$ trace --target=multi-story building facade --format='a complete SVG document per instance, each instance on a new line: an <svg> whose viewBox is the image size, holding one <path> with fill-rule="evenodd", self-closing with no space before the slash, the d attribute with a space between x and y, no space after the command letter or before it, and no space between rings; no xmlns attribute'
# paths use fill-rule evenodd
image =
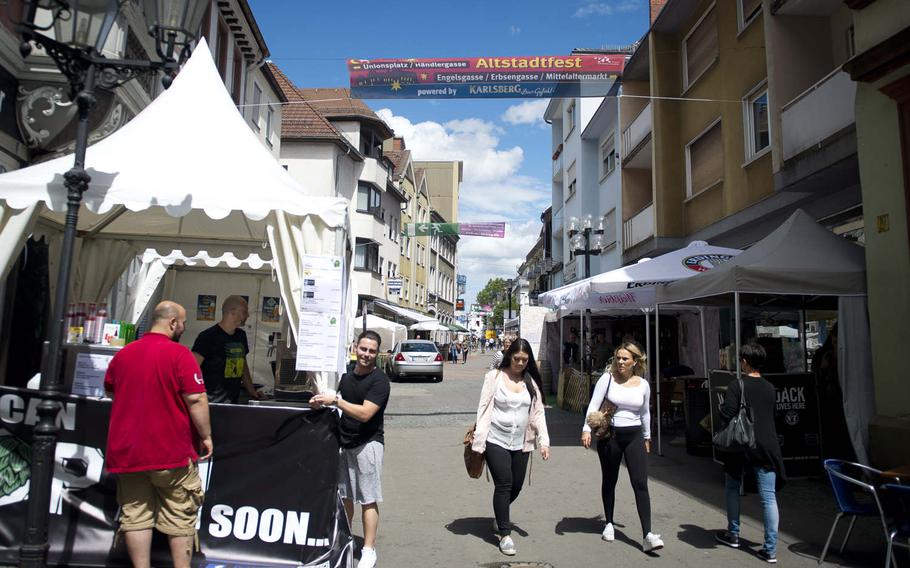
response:
<svg viewBox="0 0 910 568"><path fill-rule="evenodd" d="M429 237L427 263L426 311L444 323L454 323L455 304L457 297L457 235L436 235ZM460 185L463 179L463 161L414 161L419 178L423 178L429 200L429 210L420 222L443 223L458 223L458 204Z"/></svg>
<svg viewBox="0 0 910 568"><path fill-rule="evenodd" d="M856 133L865 225L870 229L865 233L868 301L875 394L875 415L869 425L872 462L884 468L910 462L910 446L906 443L910 432L910 393L903 375L903 339L910 335L910 295L906 294L905 283L910 281L910 10L902 0L848 0L844 3L853 10L853 55L842 67L856 83L855 106Z"/></svg>
<svg viewBox="0 0 910 568"><path fill-rule="evenodd" d="M459 223L458 210L459 189L463 179L463 161L415 161L415 167L422 170L427 178L428 187L432 188L430 201L433 210L437 211L449 223Z"/></svg>
<svg viewBox="0 0 910 568"><path fill-rule="evenodd" d="M344 197L350 201L349 214L354 245L354 271L350 280L360 309L371 300L396 301L398 295L390 295L386 285L388 278L399 274L401 232L400 227L401 205L407 200L393 179L394 163L382 153L383 141L392 137L392 130L362 102L351 98L348 89L297 89L273 63L271 69L289 103L282 122L281 162L292 175L317 195Z"/></svg>
<svg viewBox="0 0 910 568"><path fill-rule="evenodd" d="M270 53L250 8L247 0L209 0L209 5L203 20L201 34L206 40L227 89L254 131L277 159L280 155L280 129L283 104L286 100L266 61Z"/></svg>
<svg viewBox="0 0 910 568"><path fill-rule="evenodd" d="M421 295L427 285L427 273L424 258L420 258L423 251L428 249L428 237L408 236L407 231L408 223L425 222L429 215L429 197L426 182L426 177L422 171L414 168L411 151L407 149L403 138L396 137L385 142L385 154L395 164L394 176L400 190L405 197L405 202L401 210L400 220L399 259L398 268L402 286L398 296L398 304L403 307L423 312L426 307L425 297ZM420 251L416 250L419 243Z"/></svg>
<svg viewBox="0 0 910 568"><path fill-rule="evenodd" d="M850 52L851 15L840 2L797 3L742 0L731 2L669 0L655 16L651 28L626 67L619 121L623 130L623 262L674 250L693 240L706 240L718 245L744 247L764 237L798 206L839 232L854 230L861 211L852 102L855 86L837 69Z"/></svg>
<svg viewBox="0 0 910 568"><path fill-rule="evenodd" d="M454 323L455 308L457 287L456 270L456 260L458 236L437 234L430 237L430 247L428 281L428 302L427 311L441 322L447 324ZM431 223L444 223L449 222L434 209L431 213L430 218Z"/></svg>
<svg viewBox="0 0 910 568"><path fill-rule="evenodd" d="M617 246L620 228L617 219L621 212L621 177L618 173L619 167L618 152L619 144L617 95L620 87L617 81L604 98L573 98L551 99L543 117L551 126L553 173L551 198L552 206L552 242L553 262L557 267L553 272L552 288L592 275L621 266L621 248ZM569 220L574 217L580 219L587 214L593 215L595 228L603 226L605 232L599 254L590 258L590 274L586 274L585 257L576 258L573 247L569 241ZM604 51L576 50L572 53L615 53L616 50Z"/></svg>

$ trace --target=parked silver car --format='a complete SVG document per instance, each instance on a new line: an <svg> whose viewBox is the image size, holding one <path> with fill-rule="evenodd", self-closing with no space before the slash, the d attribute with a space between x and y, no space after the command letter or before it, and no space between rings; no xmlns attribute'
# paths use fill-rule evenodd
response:
<svg viewBox="0 0 910 568"><path fill-rule="evenodd" d="M391 380L398 380L411 377L430 377L439 382L443 381L444 364L443 357L438 351L434 342L426 340L407 340L397 344L391 355Z"/></svg>

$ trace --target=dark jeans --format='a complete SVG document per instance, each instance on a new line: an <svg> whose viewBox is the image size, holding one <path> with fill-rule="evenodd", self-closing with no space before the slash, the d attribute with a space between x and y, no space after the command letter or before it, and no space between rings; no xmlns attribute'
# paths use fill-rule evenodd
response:
<svg viewBox="0 0 910 568"><path fill-rule="evenodd" d="M516 500L522 488L530 453L526 453L520 450L511 451L489 442L486 446L485 459L494 483L493 506L496 521L500 536L511 535L510 504Z"/></svg>
<svg viewBox="0 0 910 568"><path fill-rule="evenodd" d="M596 444L602 472L602 497L606 522L614 523L615 489L619 474L620 465L624 456L634 494L643 534L647 535L651 530L651 522L650 501L647 483L647 460L641 426L614 427L614 435L608 440L601 440Z"/></svg>

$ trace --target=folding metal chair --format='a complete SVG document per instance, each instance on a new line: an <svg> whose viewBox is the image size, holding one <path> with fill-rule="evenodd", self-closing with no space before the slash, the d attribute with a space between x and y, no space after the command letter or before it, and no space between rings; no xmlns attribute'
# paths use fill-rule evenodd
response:
<svg viewBox="0 0 910 568"><path fill-rule="evenodd" d="M823 463L832 486L839 509L831 528L818 563L821 564L824 560L835 531L841 518L845 516L852 517L839 552L843 554L853 529L857 517L878 517L882 524L886 541L890 542L890 532L876 486L846 473L851 470L856 471L859 475L879 479L881 471L861 464L834 459L828 459ZM871 495L871 502L864 502L857 499L856 494L857 489ZM889 562L893 562L896 568L896 561L889 555Z"/></svg>
<svg viewBox="0 0 910 568"><path fill-rule="evenodd" d="M881 487L884 510L891 516L890 530L888 534L888 547L886 561L886 568L893 559L893 546L899 546L910 550L910 486L895 484L886 484Z"/></svg>

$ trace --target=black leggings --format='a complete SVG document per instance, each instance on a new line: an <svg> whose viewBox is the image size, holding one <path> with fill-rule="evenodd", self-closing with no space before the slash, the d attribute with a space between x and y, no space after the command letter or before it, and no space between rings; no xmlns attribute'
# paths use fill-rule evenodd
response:
<svg viewBox="0 0 910 568"><path fill-rule="evenodd" d="M492 443L487 443L485 457L489 471L494 483L493 506L497 526L501 536L510 535L512 526L510 520L510 504L516 500L522 488L530 453L519 450L511 451Z"/></svg>
<svg viewBox="0 0 910 568"><path fill-rule="evenodd" d="M624 456L634 494L643 534L647 535L651 530L651 522L650 501L647 483L647 460L641 426L613 427L614 435L608 440L601 440L596 444L602 472L602 497L606 522L614 523L615 488L618 478L621 461Z"/></svg>

